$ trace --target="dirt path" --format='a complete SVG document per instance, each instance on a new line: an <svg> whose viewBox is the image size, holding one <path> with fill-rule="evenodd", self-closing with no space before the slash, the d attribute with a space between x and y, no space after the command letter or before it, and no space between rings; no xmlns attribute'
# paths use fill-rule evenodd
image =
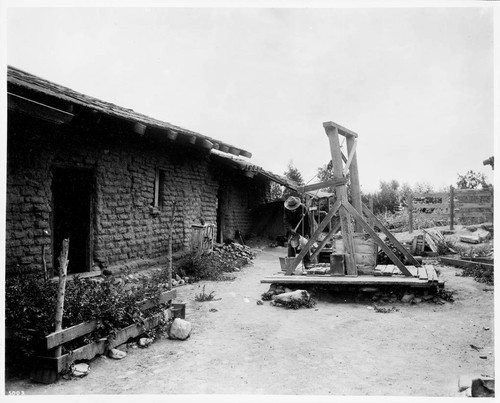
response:
<svg viewBox="0 0 500 403"><path fill-rule="evenodd" d="M177 302L186 302L186 317L193 325L192 336L187 341L159 340L146 349L130 349L126 358L119 362L101 356L92 361L90 375L81 379L61 380L51 385L40 385L22 381L7 382L6 390L21 390L28 394L271 394L344 395L457 396L457 380L460 375L474 373L494 375L493 326L493 288L454 274L460 270L449 267L440 268L448 290L457 290L455 302L442 305L423 303L417 305L393 304L399 311L386 314L374 312L369 301L320 300L314 309L289 310L272 306L267 302L257 306L256 301L270 286L260 283L260 279L279 270L278 257L286 254L283 248L267 248L258 254L253 266L243 268L234 281L197 283L178 288ZM204 283L207 293L213 291L220 300L200 303L194 300L194 295L200 292ZM470 344L483 347L479 352L471 348Z"/></svg>

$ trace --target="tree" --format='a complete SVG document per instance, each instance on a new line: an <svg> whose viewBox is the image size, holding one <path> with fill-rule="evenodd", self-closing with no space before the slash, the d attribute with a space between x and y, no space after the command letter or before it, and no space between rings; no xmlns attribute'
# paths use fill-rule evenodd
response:
<svg viewBox="0 0 500 403"><path fill-rule="evenodd" d="M414 187L414 193L421 193L423 194L430 193L434 192L433 186L427 182L418 182L420 183L416 183Z"/></svg>
<svg viewBox="0 0 500 403"><path fill-rule="evenodd" d="M330 164L326 164L318 168L317 169L317 177L319 182L324 182L334 178L333 169L330 162ZM335 187L331 186L324 189L323 190L332 193L336 192L335 191Z"/></svg>
<svg viewBox="0 0 500 403"><path fill-rule="evenodd" d="M380 191L375 195L374 200L374 213L387 212L394 212L399 204L400 198L398 190L399 188L399 182L397 180L393 180L386 182L381 180L379 185Z"/></svg>
<svg viewBox="0 0 500 403"><path fill-rule="evenodd" d="M288 179L294 182L299 186L300 186L304 185L304 181L302 175L298 169L293 165L293 160L288 163L287 169L284 173L284 176ZM285 199L292 195L297 197L298 193L297 192L287 188L285 188L283 192L283 196L281 196Z"/></svg>
<svg viewBox="0 0 500 403"><path fill-rule="evenodd" d="M484 188L490 187L486 184L485 179L486 179L484 174L470 170L466 174L462 175L458 174L457 185L458 189L476 189L480 184Z"/></svg>

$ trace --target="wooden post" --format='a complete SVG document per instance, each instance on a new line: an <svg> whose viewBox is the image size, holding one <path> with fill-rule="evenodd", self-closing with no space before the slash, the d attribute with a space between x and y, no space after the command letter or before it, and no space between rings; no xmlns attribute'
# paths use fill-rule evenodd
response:
<svg viewBox="0 0 500 403"><path fill-rule="evenodd" d="M370 197L369 202L369 210L373 212L374 207L373 198L374 197ZM370 217L369 219L369 224L372 229L374 229L374 222Z"/></svg>
<svg viewBox="0 0 500 403"><path fill-rule="evenodd" d="M346 140L347 148L349 156L348 157L351 161L349 169L350 179L350 184L351 196L352 204L357 211L362 215L362 205L360 185L358 165L357 162L356 139L353 135L347 135ZM354 228L355 232L362 232L362 227L356 220Z"/></svg>
<svg viewBox="0 0 500 403"><path fill-rule="evenodd" d="M454 201L454 190L453 186L450 186L450 230L454 230L454 210L455 206Z"/></svg>
<svg viewBox="0 0 500 403"><path fill-rule="evenodd" d="M340 209L339 212L341 223L341 228L345 251L346 273L349 275L357 275L357 269L354 250L353 230L350 215L346 209ZM338 134L339 134L338 127L331 122L328 122L323 124L330 143L330 149L335 177L339 178L343 178L343 165ZM347 190L345 185L340 185L335 188L337 199L341 204L348 203L347 196Z"/></svg>
<svg viewBox="0 0 500 403"><path fill-rule="evenodd" d="M413 233L413 197L412 193L409 193L408 198L408 205L409 223L409 232L410 234Z"/></svg>
<svg viewBox="0 0 500 403"><path fill-rule="evenodd" d="M55 318L55 331L57 332L62 330L62 323L64 308L64 300L66 283L67 275L67 269L69 262L68 258L69 246L69 239L64 239L63 242L62 250L58 259L59 263L59 284L57 296L57 300ZM62 351L62 347L58 346L55 351L55 356L57 357L61 356Z"/></svg>
<svg viewBox="0 0 500 403"><path fill-rule="evenodd" d="M173 225L176 206L176 202L175 200L172 204L172 208L171 215L169 223L169 233L168 252L169 260L167 273L169 291L170 290L172 289L172 274L173 270L172 255L172 245L173 229Z"/></svg>

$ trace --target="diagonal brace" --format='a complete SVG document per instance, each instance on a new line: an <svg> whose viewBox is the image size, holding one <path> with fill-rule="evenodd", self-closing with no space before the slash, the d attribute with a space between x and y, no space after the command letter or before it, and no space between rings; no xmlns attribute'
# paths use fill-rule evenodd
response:
<svg viewBox="0 0 500 403"><path fill-rule="evenodd" d="M387 255L390 259L400 270L405 276L410 277L414 277L411 273L406 267L379 236L375 232L365 220L363 216L347 201L342 202L342 207L352 214L354 218L372 238Z"/></svg>
<svg viewBox="0 0 500 403"><path fill-rule="evenodd" d="M420 267L421 265L408 250L404 247L372 212L364 203L363 206L363 212L371 219L375 222L377 227L384 233L391 242L408 260L413 266Z"/></svg>
<svg viewBox="0 0 500 403"><path fill-rule="evenodd" d="M331 220L340 207L342 201L337 200L328 213L324 218L310 238L305 246L295 258L288 266L286 271L286 275L291 275L315 242L315 240L322 231L328 224Z"/></svg>
<svg viewBox="0 0 500 403"><path fill-rule="evenodd" d="M326 244L331 236L337 232L338 232L341 226L340 221L339 222L335 224L335 225L325 238L320 243L317 248L311 256L311 259L313 259L319 255L319 254Z"/></svg>

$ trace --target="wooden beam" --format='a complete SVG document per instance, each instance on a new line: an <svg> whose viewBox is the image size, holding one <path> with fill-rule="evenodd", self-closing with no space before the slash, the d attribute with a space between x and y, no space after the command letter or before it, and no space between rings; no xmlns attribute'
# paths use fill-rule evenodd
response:
<svg viewBox="0 0 500 403"><path fill-rule="evenodd" d="M210 141L207 139L200 137L198 137L196 141L196 145L200 146L201 148L208 149L208 150L212 149L214 144Z"/></svg>
<svg viewBox="0 0 500 403"><path fill-rule="evenodd" d="M435 282L430 283L427 281L423 281L418 278L412 277L390 276L338 276L316 275L297 276L277 275L265 277L261 280L261 283L292 284L329 285L383 285L421 287L428 288L436 286ZM440 286L444 285L444 281L439 279L437 285Z"/></svg>
<svg viewBox="0 0 500 403"><path fill-rule="evenodd" d="M245 150L240 150L240 155L247 158L251 158L252 157L252 153Z"/></svg>
<svg viewBox="0 0 500 403"><path fill-rule="evenodd" d="M326 188L331 186L335 186L345 185L347 182L347 178L334 178L320 183L309 185L301 186L297 188L297 191L303 193L307 192L321 189Z"/></svg>
<svg viewBox="0 0 500 403"><path fill-rule="evenodd" d="M338 130L338 134L339 134L345 137L353 137L357 138L358 134L338 124L331 121L323 123L323 127L327 130L332 130L330 129L335 128Z"/></svg>
<svg viewBox="0 0 500 403"><path fill-rule="evenodd" d="M386 244L375 232L364 219L364 217L348 202L346 202L341 205L346 209L353 215L354 219L360 222L363 228L372 238L387 255L390 259L400 270L405 276L410 277L412 276L412 274Z"/></svg>
<svg viewBox="0 0 500 403"><path fill-rule="evenodd" d="M354 157L355 157L356 150L357 144L356 138L349 137L349 139L353 139L353 141L349 142L348 141L348 155L349 155L347 160L345 164L343 173L345 177L349 172L349 169ZM349 147L349 143L351 144L351 147Z"/></svg>
<svg viewBox="0 0 500 403"><path fill-rule="evenodd" d="M173 130L168 130L166 135L169 140L175 141L177 138L178 134L179 133Z"/></svg>
<svg viewBox="0 0 500 403"><path fill-rule="evenodd" d="M364 213L368 216L370 220L374 222L387 237L391 242L409 261L410 265L418 267L421 265L407 249L395 238L392 234L382 223L370 210L367 206L363 204L363 209Z"/></svg>
<svg viewBox="0 0 500 403"><path fill-rule="evenodd" d="M301 261L309 251L313 244L314 244L315 240L325 227L328 225L332 218L338 210L341 204L340 200L337 200L331 209L318 226L316 230L308 241L307 243L297 256L289 265L287 269L286 274L288 275L292 274Z"/></svg>
<svg viewBox="0 0 500 403"><path fill-rule="evenodd" d="M140 136L144 135L147 129L147 127L146 125L139 122L134 122L133 129L133 131L137 134L142 135Z"/></svg>
<svg viewBox="0 0 500 403"><path fill-rule="evenodd" d="M339 211L341 226L342 236L344 243L346 270L346 275L357 275L357 268L354 248L353 229L350 215L344 208ZM332 161L334 176L340 179L343 171L342 154L338 134L338 128L334 126L326 126L325 130L329 140ZM335 188L336 197L342 204L347 203L347 190L345 185L342 185Z"/></svg>
<svg viewBox="0 0 500 403"><path fill-rule="evenodd" d="M93 321L86 322L58 331L54 332L50 334L45 337L47 351L53 348L80 337L92 332L97 328L97 320L91 320Z"/></svg>
<svg viewBox="0 0 500 403"><path fill-rule="evenodd" d="M71 113L28 99L12 93L8 93L8 110L15 112L19 112L42 120L57 124L67 124L73 119L74 115Z"/></svg>
<svg viewBox="0 0 500 403"><path fill-rule="evenodd" d="M494 268L494 264L476 262L444 257L439 258L441 262L442 263L446 265L450 265L462 268L474 268L489 269L493 270Z"/></svg>

